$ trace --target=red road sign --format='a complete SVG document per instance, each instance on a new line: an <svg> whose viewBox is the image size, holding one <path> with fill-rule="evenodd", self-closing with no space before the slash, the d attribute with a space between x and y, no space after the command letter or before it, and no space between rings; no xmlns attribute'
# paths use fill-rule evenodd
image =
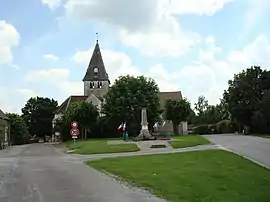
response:
<svg viewBox="0 0 270 202"><path fill-rule="evenodd" d="M80 132L77 128L72 128L70 131L70 135L73 136L77 136L75 137L79 136Z"/></svg>
<svg viewBox="0 0 270 202"><path fill-rule="evenodd" d="M71 121L71 127L73 128L77 128L78 126L78 122L77 121L73 121L72 123Z"/></svg>

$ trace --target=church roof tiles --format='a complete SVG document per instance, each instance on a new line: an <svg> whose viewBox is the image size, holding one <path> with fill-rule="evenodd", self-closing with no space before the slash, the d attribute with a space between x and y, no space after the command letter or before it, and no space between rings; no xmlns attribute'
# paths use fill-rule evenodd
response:
<svg viewBox="0 0 270 202"><path fill-rule="evenodd" d="M92 80L99 81L105 81L109 80L108 74L107 74L103 60L100 49L98 41L97 41L89 64L85 75L83 79L83 81L94 81Z"/></svg>

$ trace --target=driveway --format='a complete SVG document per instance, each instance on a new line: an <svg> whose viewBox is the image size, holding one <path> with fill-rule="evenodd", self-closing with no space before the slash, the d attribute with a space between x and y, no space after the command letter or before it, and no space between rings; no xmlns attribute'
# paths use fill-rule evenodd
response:
<svg viewBox="0 0 270 202"><path fill-rule="evenodd" d="M133 188L132 189L120 184L113 179L83 164L81 160L68 155L63 154L57 150L55 146L47 144L34 144L30 145L14 147L7 150L0 151L0 201L4 202L76 202L159 202L164 201L155 197L144 191Z"/></svg>
<svg viewBox="0 0 270 202"><path fill-rule="evenodd" d="M217 135L204 135L206 138L232 151L245 157L270 169L270 139L252 136L241 135L229 134L222 134Z"/></svg>

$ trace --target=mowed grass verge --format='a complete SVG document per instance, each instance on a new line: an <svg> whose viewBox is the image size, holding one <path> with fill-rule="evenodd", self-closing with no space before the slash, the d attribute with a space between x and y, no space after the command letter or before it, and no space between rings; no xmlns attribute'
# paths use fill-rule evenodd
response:
<svg viewBox="0 0 270 202"><path fill-rule="evenodd" d="M269 190L270 184L270 170L261 167L239 156L229 152L220 150L213 150L209 151L198 151L182 153L143 156L123 157L90 161L87 164L99 170L109 172L122 178L140 187L144 187L149 189L155 194L171 201L176 202L207 201L208 202L226 201L233 202L247 201L252 202L266 202L270 201L270 194Z"/></svg>
<svg viewBox="0 0 270 202"><path fill-rule="evenodd" d="M174 136L170 142L170 143L173 148L180 148L196 146L201 145L208 144L212 143L210 141L201 136L197 135L181 135L179 136Z"/></svg>
<svg viewBox="0 0 270 202"><path fill-rule="evenodd" d="M75 145L72 140L66 143L67 147L71 150L76 149L71 153L78 154L92 154L111 153L131 152L139 151L139 149L136 144L126 144L108 145L107 143L107 139L94 139L90 140L84 140L86 141L80 140L76 141Z"/></svg>

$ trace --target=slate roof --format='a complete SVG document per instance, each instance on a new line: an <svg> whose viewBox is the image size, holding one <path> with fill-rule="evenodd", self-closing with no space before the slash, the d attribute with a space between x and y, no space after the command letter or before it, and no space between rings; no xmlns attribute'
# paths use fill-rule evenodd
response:
<svg viewBox="0 0 270 202"><path fill-rule="evenodd" d="M56 111L56 113L60 113L65 111L70 105L71 104L77 101L82 101L87 100L85 99L89 96L79 96L81 95L77 96L79 95L73 96L75 95L68 97L58 108Z"/></svg>
<svg viewBox="0 0 270 202"><path fill-rule="evenodd" d="M182 96L181 91L174 91L170 92L159 92L158 97L159 95L160 104L161 108L164 108L165 103L167 99L171 99L180 100L182 99ZM58 108L56 111L56 115L58 113L64 112L67 109L69 105L77 101L81 101L86 100L88 96L73 95L73 96L68 97ZM95 95L96 97L102 101L104 100L104 98L98 95Z"/></svg>
<svg viewBox="0 0 270 202"><path fill-rule="evenodd" d="M160 92L159 94L160 104L161 108L164 108L166 100L169 99L180 100L182 99L182 95L181 91L174 91L170 92Z"/></svg>
<svg viewBox="0 0 270 202"><path fill-rule="evenodd" d="M97 41L89 64L85 75L83 79L83 81L109 81L109 78L107 73L105 67L102 57L98 41ZM94 68L98 68L98 72L96 73L94 72Z"/></svg>
<svg viewBox="0 0 270 202"><path fill-rule="evenodd" d="M9 120L9 119L4 112L0 109L0 119Z"/></svg>

